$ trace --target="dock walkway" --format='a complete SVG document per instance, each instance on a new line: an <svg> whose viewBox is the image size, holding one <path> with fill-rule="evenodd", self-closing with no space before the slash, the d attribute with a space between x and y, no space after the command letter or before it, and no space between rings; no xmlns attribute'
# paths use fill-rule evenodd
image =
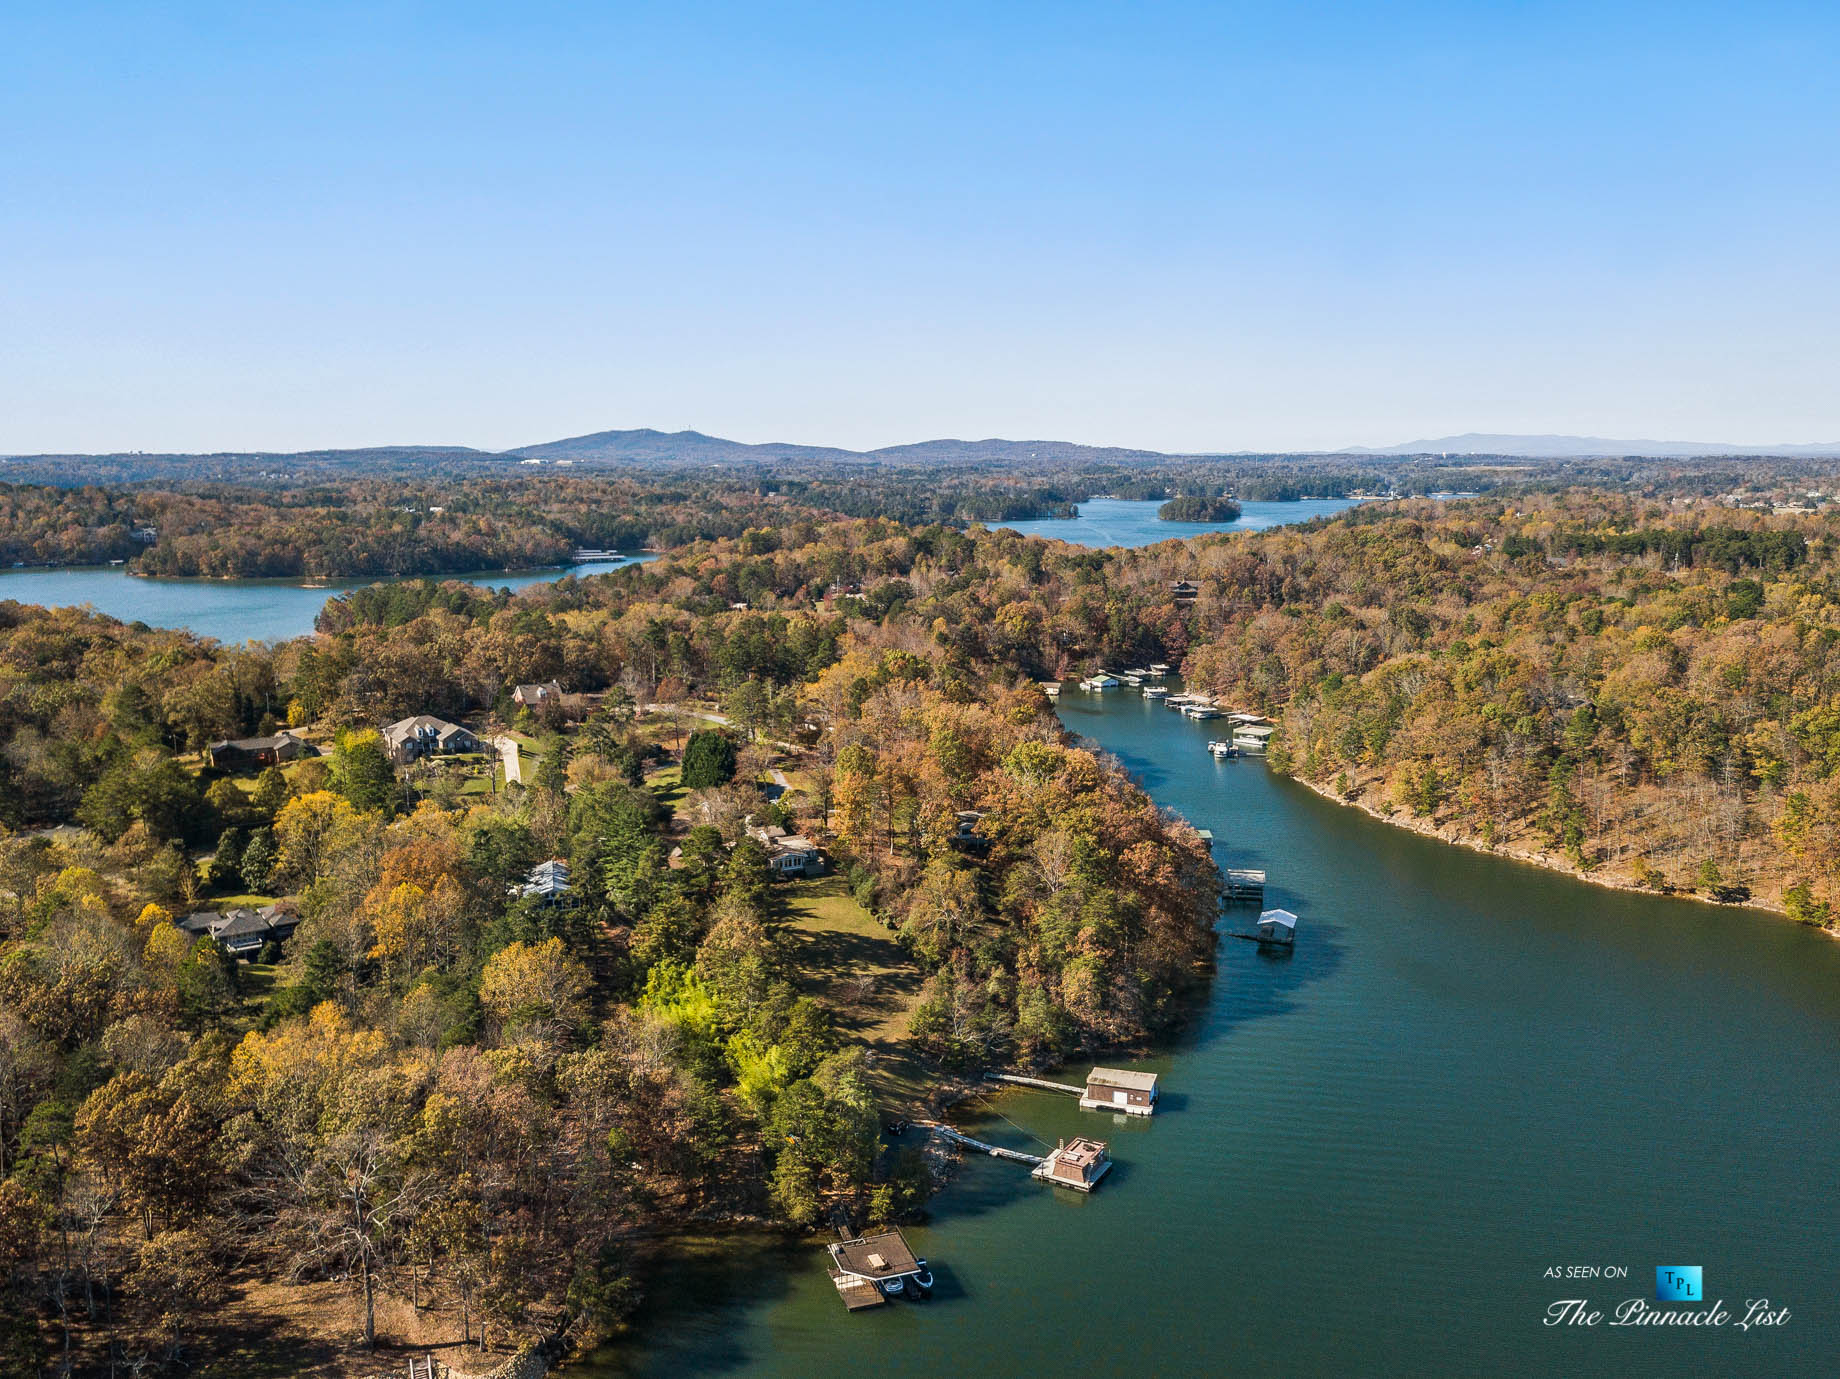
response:
<svg viewBox="0 0 1840 1379"><path fill-rule="evenodd" d="M1085 1094L1083 1087L1020 1075L988 1072L984 1074L986 1080L1081 1095Z"/></svg>
<svg viewBox="0 0 1840 1379"><path fill-rule="evenodd" d="M961 1146L998 1158L1038 1166L1044 1163L1044 1158L978 1140L943 1124L917 1122L941 1137Z"/></svg>

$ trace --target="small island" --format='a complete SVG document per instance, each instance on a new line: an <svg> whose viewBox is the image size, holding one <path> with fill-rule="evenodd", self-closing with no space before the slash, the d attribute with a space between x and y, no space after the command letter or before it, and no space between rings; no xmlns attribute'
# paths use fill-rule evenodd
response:
<svg viewBox="0 0 1840 1379"><path fill-rule="evenodd" d="M1179 496L1165 502L1158 508L1157 515L1160 520L1192 522L1229 522L1239 519L1242 511L1240 505L1231 497Z"/></svg>

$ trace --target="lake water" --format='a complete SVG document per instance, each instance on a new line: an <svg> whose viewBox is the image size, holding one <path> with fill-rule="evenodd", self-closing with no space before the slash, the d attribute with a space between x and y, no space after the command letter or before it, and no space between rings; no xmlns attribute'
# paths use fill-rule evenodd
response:
<svg viewBox="0 0 1840 1379"><path fill-rule="evenodd" d="M1156 513L1162 502L1097 498L1079 505L1076 518L1048 519L992 524L1027 534L1090 547L1138 546L1221 531L1256 530L1334 515L1356 505L1353 499L1311 499L1285 502L1248 501L1241 504L1242 514L1236 521L1225 523L1172 522L1158 519Z"/></svg>
<svg viewBox="0 0 1840 1379"><path fill-rule="evenodd" d="M1840 1313L1831 1290L1840 1253L1840 944L1774 916L1603 889L1396 830L1272 775L1257 759L1214 763L1203 745L1221 725L1191 722L1127 689L1092 695L1068 686L1059 705L1065 723L1118 755L1159 801L1214 832L1220 862L1269 869L1269 900L1302 916L1292 956L1224 938L1212 997L1190 1037L1142 1065L1162 1074L1162 1108L1150 1122L1080 1112L1071 1096L1001 1093L999 1116L965 1107L960 1124L1020 1149L1083 1132L1109 1139L1118 1166L1091 1198L1039 1186L1016 1164L969 1158L911 1238L941 1283L932 1300L846 1315L815 1247L727 1241L719 1255L683 1261L653 1287L640 1336L588 1372L601 1376L1055 1376L1831 1375L1840 1356ZM1780 1330L1545 1327L1541 1318L1556 1299L1653 1300L1657 1265L1700 1264L1707 1293L1743 1318L1747 1299L1767 1297L1793 1314ZM1544 1273L1573 1266L1627 1269L1625 1279L1564 1282ZM1254 912L1236 909L1222 927L1246 929Z"/></svg>
<svg viewBox="0 0 1840 1379"><path fill-rule="evenodd" d="M124 567L82 567L0 571L0 599L51 607L86 606L126 622L141 621L155 627L187 629L229 644L286 639L311 634L318 612L329 598L347 590L395 580L353 579L312 583L272 579L228 580L177 578L147 578L129 574ZM643 555L546 569L515 572L483 572L431 577L464 580L484 586L513 589L558 580L569 574L587 576L655 558Z"/></svg>

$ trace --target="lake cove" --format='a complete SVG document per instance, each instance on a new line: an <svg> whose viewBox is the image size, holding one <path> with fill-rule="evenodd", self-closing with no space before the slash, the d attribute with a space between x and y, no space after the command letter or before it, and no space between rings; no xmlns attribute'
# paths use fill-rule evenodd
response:
<svg viewBox="0 0 1840 1379"><path fill-rule="evenodd" d="M352 589L403 580L343 580L152 578L131 574L124 567L70 567L0 571L0 599L48 607L87 606L124 622L140 621L155 627L183 629L233 645L250 640L274 641L312 634L317 615L328 599ZM462 580L487 587L517 589L534 584L554 582L573 574L581 578L657 558L645 555L538 570L402 577Z"/></svg>
<svg viewBox="0 0 1840 1379"><path fill-rule="evenodd" d="M1324 800L1251 759L1214 762L1204 744L1218 726L1188 720L1129 689L1085 694L1069 687L1057 706L1067 726L1120 757L1159 802L1215 833L1218 862L1269 870L1268 901L1302 917L1289 957L1226 941L1207 1008L1182 1044L1128 1065L1160 1074L1158 1114L1148 1119L1081 1112L1071 1096L1009 1091L961 1108L956 1123L980 1138L1036 1153L1078 1133L1107 1139L1116 1167L1091 1196L1044 1187L1018 1165L969 1156L908 1238L938 1276L932 1300L849 1315L839 1303L818 1244L721 1238L675 1259L649 1291L640 1330L582 1372L596 1376L803 1376L868 1369L879 1376L1242 1375L1827 1375L1840 1348L1840 1319L1831 1295L1840 1096L1840 944L1764 913L1604 889L1399 830ZM1708 1295L1744 1316L1745 1299L1768 1298L1781 1326L1545 1326L1553 1303L1576 1297L1607 1316L1675 1263L1701 1264ZM1624 1266L1622 1278L1548 1278L1548 1269L1579 1264ZM1232 910L1222 929L1245 929L1253 911Z"/></svg>

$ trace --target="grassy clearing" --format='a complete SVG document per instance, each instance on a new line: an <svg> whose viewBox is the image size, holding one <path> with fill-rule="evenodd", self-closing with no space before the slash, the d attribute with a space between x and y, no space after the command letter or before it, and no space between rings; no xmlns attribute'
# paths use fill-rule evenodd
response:
<svg viewBox="0 0 1840 1379"><path fill-rule="evenodd" d="M647 776L646 783L666 809L674 815L688 792L683 786L681 780L682 771L680 763L661 768Z"/></svg>
<svg viewBox="0 0 1840 1379"><path fill-rule="evenodd" d="M787 883L783 889L788 911L788 938L794 949L798 989L830 1008L844 1037L863 1045L871 1055L875 1087L888 1109L905 1112L922 1106L937 1080L907 1039L912 1014L924 977L891 933L858 905L840 876Z"/></svg>

